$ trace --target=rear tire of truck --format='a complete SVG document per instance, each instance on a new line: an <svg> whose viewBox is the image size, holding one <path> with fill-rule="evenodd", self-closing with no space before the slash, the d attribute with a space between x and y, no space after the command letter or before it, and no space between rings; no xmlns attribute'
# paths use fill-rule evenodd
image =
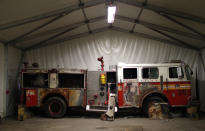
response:
<svg viewBox="0 0 205 131"><path fill-rule="evenodd" d="M153 107L154 103L163 102L165 101L161 98L156 96L155 97L151 97L146 100L143 105L143 111L145 115L145 116L150 118L149 113L149 111L152 105Z"/></svg>
<svg viewBox="0 0 205 131"><path fill-rule="evenodd" d="M61 98L59 97L53 97L49 98L47 101L46 99L45 106L45 112L48 117L55 118L60 118L64 116L66 114L67 108L66 102Z"/></svg>

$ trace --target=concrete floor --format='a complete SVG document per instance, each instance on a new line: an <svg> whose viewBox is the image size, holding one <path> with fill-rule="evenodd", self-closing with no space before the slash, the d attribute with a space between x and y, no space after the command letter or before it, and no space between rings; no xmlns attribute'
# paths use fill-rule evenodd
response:
<svg viewBox="0 0 205 131"><path fill-rule="evenodd" d="M77 115L72 116L68 115L63 118L59 119L53 119L40 116L36 116L24 121L17 121L16 119L12 118L3 121L0 125L0 131L106 131L160 131L204 131L205 129L205 118L201 118L201 120L191 120L187 118L183 117L176 117L171 119L159 120L150 120L150 119L139 116L128 116L120 115L114 120L116 121L102 121L100 120L98 114L97 116Z"/></svg>

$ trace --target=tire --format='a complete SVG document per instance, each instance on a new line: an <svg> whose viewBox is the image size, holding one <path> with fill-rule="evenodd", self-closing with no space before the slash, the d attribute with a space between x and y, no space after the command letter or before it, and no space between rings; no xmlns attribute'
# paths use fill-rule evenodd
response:
<svg viewBox="0 0 205 131"><path fill-rule="evenodd" d="M149 110L151 106L155 103L159 102L163 102L165 101L161 98L156 96L155 97L151 97L146 100L145 101L143 105L143 111L146 117L150 117L149 114Z"/></svg>
<svg viewBox="0 0 205 131"><path fill-rule="evenodd" d="M64 116L66 114L67 108L66 102L61 98L59 97L53 97L49 98L47 101L46 99L45 106L45 112L48 117L55 118L60 118Z"/></svg>

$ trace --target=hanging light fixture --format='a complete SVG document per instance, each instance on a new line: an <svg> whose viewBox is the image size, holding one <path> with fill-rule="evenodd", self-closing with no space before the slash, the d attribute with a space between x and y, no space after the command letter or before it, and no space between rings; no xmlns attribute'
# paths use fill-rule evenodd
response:
<svg viewBox="0 0 205 131"><path fill-rule="evenodd" d="M113 23L115 18L116 8L116 6L114 5L109 5L108 8L108 13L107 17L108 23Z"/></svg>

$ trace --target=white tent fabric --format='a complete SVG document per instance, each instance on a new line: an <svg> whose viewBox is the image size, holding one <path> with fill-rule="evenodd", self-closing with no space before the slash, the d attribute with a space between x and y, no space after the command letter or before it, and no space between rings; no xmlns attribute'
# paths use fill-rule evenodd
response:
<svg viewBox="0 0 205 131"><path fill-rule="evenodd" d="M6 57L5 56L4 48L3 44L0 43L0 81L0 116L5 117L3 116L8 116L14 113L14 107L16 107L17 102L19 98L18 97L18 88L16 88L16 78L18 70L18 65L20 60L21 52L21 51L12 47L9 47L8 50L8 70L5 66L5 61ZM5 76L6 71L8 74L8 85L6 85L6 80Z"/></svg>
<svg viewBox="0 0 205 131"><path fill-rule="evenodd" d="M108 70L110 65L115 65L119 62L130 63L155 63L166 62L172 60L182 60L189 64L194 70L197 66L198 60L198 54L195 50L187 49L172 45L163 43L156 41L142 38L131 35L127 33L116 32L111 30L112 31L101 32L103 33L93 34L88 36L54 45L34 50L28 51L26 54L26 60L30 63L37 62L41 68L75 68L93 70L97 70L100 64L97 60L98 57L103 56L105 63L105 69Z"/></svg>

